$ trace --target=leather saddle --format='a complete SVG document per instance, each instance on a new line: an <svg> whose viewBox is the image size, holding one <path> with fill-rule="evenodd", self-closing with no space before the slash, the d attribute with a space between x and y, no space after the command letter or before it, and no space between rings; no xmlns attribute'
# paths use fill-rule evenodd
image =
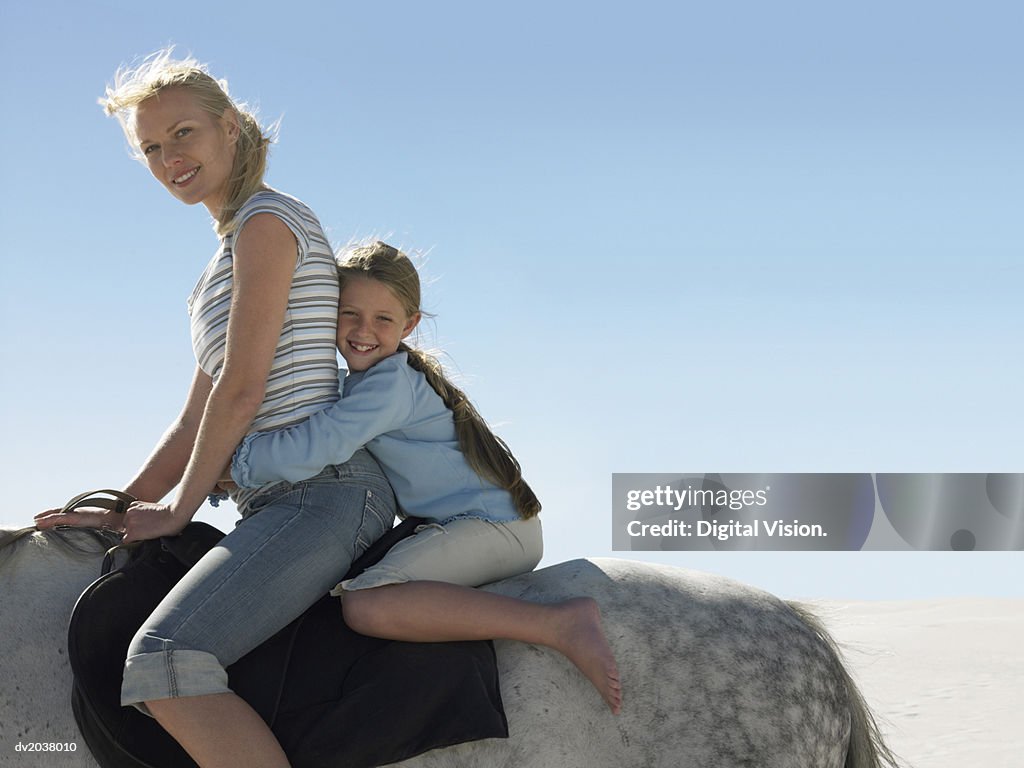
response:
<svg viewBox="0 0 1024 768"><path fill-rule="evenodd" d="M274 732L295 768L367 768L403 760L431 749L484 738L506 738L509 732L500 694L494 648L491 642L409 643L382 640L359 635L346 626L337 600L325 596L289 626L228 668L229 686L258 712ZM76 721L90 749L102 768L194 768L195 763L155 720L119 702L122 671L130 639L169 590L225 534L205 523L192 523L178 536L136 544L123 565L114 569L109 555L103 567L111 569L85 590L74 608L68 635L69 656L74 677L72 701ZM345 578L354 578L424 521L409 518L387 534L355 562Z"/></svg>

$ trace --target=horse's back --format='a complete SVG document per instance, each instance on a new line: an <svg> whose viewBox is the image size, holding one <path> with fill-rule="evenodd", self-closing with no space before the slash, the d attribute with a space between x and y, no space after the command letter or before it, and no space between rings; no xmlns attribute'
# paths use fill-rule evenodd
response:
<svg viewBox="0 0 1024 768"><path fill-rule="evenodd" d="M464 745L423 755L401 764L407 768L460 768L473 765L560 768L692 766L711 768L746 765L779 768L837 768L844 763L850 725L847 691L839 662L813 630L785 603L770 595L723 578L677 568L618 560L570 561L491 585L485 589L542 603L585 594L599 601L606 631L620 667L624 701L621 715L613 716L595 690L563 656L544 648L512 642L497 642L502 694L509 719L510 738Z"/></svg>
<svg viewBox="0 0 1024 768"><path fill-rule="evenodd" d="M564 657L548 649L520 643L497 642L502 694L509 720L510 738L483 741L430 752L399 764L408 768L466 768L483 765L495 768L626 768L767 766L771 768L837 768L842 767L850 730L849 691L842 668L823 640L786 604L765 593L704 573L620 560L574 560L488 586L488 590L546 603L586 594L601 605L605 629L620 666L624 698L622 714L614 717L593 687ZM0 563L0 636L17 639L0 654L0 679L5 683L0 709L0 766L28 764L13 750L17 742L78 743L77 755L33 755L32 765L94 766L75 728L68 703L69 670L64 649L65 627L75 598L96 574L98 555L80 561L44 548L16 563Z"/></svg>

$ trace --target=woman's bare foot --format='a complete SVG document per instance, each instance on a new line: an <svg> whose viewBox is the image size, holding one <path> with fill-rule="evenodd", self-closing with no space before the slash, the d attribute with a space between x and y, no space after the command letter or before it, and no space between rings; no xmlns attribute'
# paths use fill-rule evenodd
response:
<svg viewBox="0 0 1024 768"><path fill-rule="evenodd" d="M605 700L614 714L620 713L622 698L621 685L617 664L602 627L599 607L591 597L581 597L567 600L557 605L563 615L557 649L573 662L595 687Z"/></svg>

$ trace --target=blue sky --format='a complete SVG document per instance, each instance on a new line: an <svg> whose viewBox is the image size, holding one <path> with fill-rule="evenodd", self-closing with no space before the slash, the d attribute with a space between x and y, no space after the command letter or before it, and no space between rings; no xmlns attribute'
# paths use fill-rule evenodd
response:
<svg viewBox="0 0 1024 768"><path fill-rule="evenodd" d="M425 253L426 305L438 315L426 343L444 347L468 392L513 448L543 502L548 564L579 556L611 556L611 473L1022 471L1021 355L1024 140L1022 6L1011 2L719 3L364 3L295 1L286 6L228 2L183 6L7 0L0 7L0 77L5 190L0 215L4 323L9 363L0 375L6 438L0 452L6 500L0 523L17 524L84 489L125 483L179 409L193 368L184 301L216 246L205 210L179 205L129 157L117 124L95 104L118 64L170 43L201 58L268 121L282 119L267 180L313 205L337 244L374 234ZM1021 553L670 553L634 556L724 573L789 596L867 598L1024 594ZM227 529L228 514L201 514Z"/></svg>

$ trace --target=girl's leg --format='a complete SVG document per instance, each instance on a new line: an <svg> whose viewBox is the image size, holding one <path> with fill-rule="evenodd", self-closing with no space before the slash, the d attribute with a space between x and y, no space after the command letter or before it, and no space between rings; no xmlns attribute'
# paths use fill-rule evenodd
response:
<svg viewBox="0 0 1024 768"><path fill-rule="evenodd" d="M125 670L121 702L126 705L145 703L145 707L203 767L223 765L275 766L288 765L271 731L256 713L228 689L226 668L296 618L335 584L353 559L392 524L394 511L393 495L375 463L363 467L355 458L347 464L329 469L316 478L295 485L281 484L253 502L253 513L215 547L175 586L132 641ZM264 757L251 760L239 758L239 744L249 744L245 751L260 752Z"/></svg>
<svg viewBox="0 0 1024 768"><path fill-rule="evenodd" d="M362 634L396 640L429 642L488 639L507 639L543 645L559 651L571 660L595 686L614 713L620 711L621 689L616 661L603 632L598 605L590 598L576 598L555 604L540 604L470 588L533 570L542 553L540 522L536 519L502 524L473 519L458 519L443 526L432 525L396 545L381 562L361 576L343 585L343 608L347 624Z"/></svg>
<svg viewBox="0 0 1024 768"><path fill-rule="evenodd" d="M587 597L576 598L553 604L541 604L444 582L416 581L346 592L342 601L346 621L354 631L371 636L403 641L436 642L463 640L508 639L547 646L562 653L589 679L616 715L620 710L622 695L617 664L602 629L599 609L595 601Z"/></svg>

